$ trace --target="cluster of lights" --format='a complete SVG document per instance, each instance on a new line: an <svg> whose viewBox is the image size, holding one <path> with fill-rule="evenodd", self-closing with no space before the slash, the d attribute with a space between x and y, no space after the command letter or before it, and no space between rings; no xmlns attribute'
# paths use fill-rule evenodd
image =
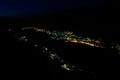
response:
<svg viewBox="0 0 120 80"><path fill-rule="evenodd" d="M100 40L97 40L91 39L88 37L84 38L86 37L78 36L74 35L73 32L67 31L59 32L61 31L52 31L52 32L48 30L34 27L30 28L32 27L27 27L29 28L23 28L26 29L33 29L38 32L45 33L49 35L51 39L62 40L64 40L66 42L70 42L83 44L96 47L104 48L106 47L102 45Z"/></svg>
<svg viewBox="0 0 120 80"><path fill-rule="evenodd" d="M102 48L106 48L106 47L102 45L101 40L98 40L92 39L88 37L85 37L87 38L81 36L77 36L74 34L72 33L74 32L66 31L62 32L58 31L51 31L44 29L33 27L26 27L21 29L23 30L21 31L28 30L32 29L36 31L36 32L45 33L49 35L51 39L60 40L64 40L66 42L71 42L75 43L84 44L90 46ZM61 68L68 71L72 71L76 70L80 71L84 71L84 70L80 68L75 68L77 67L69 63L60 57L55 53L49 50L47 47L39 46L39 44L32 44L33 47L38 48L42 48L42 52L41 53L48 55L48 57L52 60L59 62L60 65L58 65L62 67ZM19 36L19 38L17 37L19 41L25 41L23 42L27 43L29 39L28 40L27 36ZM119 54L120 52L120 45L117 43L113 45L111 45L111 48L117 48L115 49L119 50ZM11 31L11 29L10 29L7 31Z"/></svg>
<svg viewBox="0 0 120 80"><path fill-rule="evenodd" d="M24 41L27 42L29 40L25 37L27 36L22 36L18 38L20 41Z"/></svg>
<svg viewBox="0 0 120 80"><path fill-rule="evenodd" d="M73 67L75 66L65 61L56 54L48 50L48 48L44 47L43 48L42 53L47 54L48 55L50 59L55 60L56 60L57 63L58 61L60 65L58 66L62 66L60 67L68 71L73 71L75 67Z"/></svg>
<svg viewBox="0 0 120 80"><path fill-rule="evenodd" d="M75 43L84 44L89 46L103 48L108 48L104 45L103 45L101 40L97 39L92 39L88 37L78 36L74 34L72 33L74 32L66 31L62 31L64 32L58 31L52 31L48 30L35 27L25 27L21 29L23 30L27 30L32 29L36 31L36 32L45 33L49 35L51 39L60 40L64 40L66 42L71 42ZM120 51L120 44L116 43L115 45L111 45L111 48L114 48ZM11 31L11 29L8 30ZM27 41L26 39L25 41Z"/></svg>

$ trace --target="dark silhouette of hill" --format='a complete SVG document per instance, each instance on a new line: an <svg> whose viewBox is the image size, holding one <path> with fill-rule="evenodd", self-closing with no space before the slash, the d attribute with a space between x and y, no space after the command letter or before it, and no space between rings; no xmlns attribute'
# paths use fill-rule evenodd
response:
<svg viewBox="0 0 120 80"><path fill-rule="evenodd" d="M83 30L87 28L91 30L94 28L95 30L99 29L104 30L104 29L100 29L105 27L108 26L112 26L110 27L115 26L112 24L118 24L119 22L119 12L118 7L119 9L118 5L116 8L116 3L114 2L109 2L111 3L106 3L94 6L88 7L83 7L76 9L70 9L59 12L58 12L44 16L37 15L20 17L15 19L16 18L12 19L13 18L9 17L4 18L4 21L6 18L6 22L8 20L9 24L10 23L14 22L12 23L27 24L33 24L37 23L48 24L56 24L57 26L61 25L61 27L64 25L71 25L72 29L77 28L79 27L83 29ZM73 27L74 25L74 28L72 28ZM108 29L105 29L105 31L106 30Z"/></svg>
<svg viewBox="0 0 120 80"><path fill-rule="evenodd" d="M37 26L38 24L42 24L42 27L44 24L44 27L48 29L61 30L67 30L75 32L79 34L80 33L84 33L90 35L88 36L92 35L99 36L105 38L109 40L111 39L115 40L118 39L119 33L119 21L120 23L119 17L120 19L119 12L119 5L116 4L119 4L114 1L115 2L106 3L94 6L88 7L84 7L77 9L70 9L59 12L58 12L44 16L36 15L37 16L32 15L34 16L15 17L14 18L10 17L4 17L0 18L1 24L0 22L1 26L2 27L4 28L15 25L13 26L17 27L30 26L32 25L33 27L34 25Z"/></svg>

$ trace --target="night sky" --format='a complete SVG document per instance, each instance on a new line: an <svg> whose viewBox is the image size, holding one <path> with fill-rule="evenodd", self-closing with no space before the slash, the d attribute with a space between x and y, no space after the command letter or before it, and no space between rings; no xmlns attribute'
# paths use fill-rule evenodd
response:
<svg viewBox="0 0 120 80"><path fill-rule="evenodd" d="M1 0L0 3L0 16L23 16L35 14L45 15L51 13L57 12L68 9L79 8L87 6L90 7L88 6L93 6L95 7L96 5L100 5L106 2L110 2L112 0Z"/></svg>

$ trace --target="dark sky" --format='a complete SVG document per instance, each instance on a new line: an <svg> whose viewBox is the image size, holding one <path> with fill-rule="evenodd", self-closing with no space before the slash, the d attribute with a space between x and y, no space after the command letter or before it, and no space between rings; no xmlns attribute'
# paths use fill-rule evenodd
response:
<svg viewBox="0 0 120 80"><path fill-rule="evenodd" d="M34 14L38 13L42 15L45 14L53 13L59 11L63 11L61 10L76 8L80 8L84 6L98 5L103 3L105 2L109 2L109 0L0 0L0 16L21 16Z"/></svg>

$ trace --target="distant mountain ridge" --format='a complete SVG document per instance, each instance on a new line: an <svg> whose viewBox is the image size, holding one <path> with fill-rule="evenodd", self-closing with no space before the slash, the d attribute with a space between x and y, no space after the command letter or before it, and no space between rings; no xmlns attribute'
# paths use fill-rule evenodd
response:
<svg viewBox="0 0 120 80"><path fill-rule="evenodd" d="M119 15L119 11L116 7L114 3L105 3L107 4L100 5L96 5L96 7L86 7L79 9L72 9L66 10L59 12L53 13L55 14L50 14L45 16L37 15L30 16L18 17L11 17L3 16L5 17L0 17L0 24L6 27L8 27L14 25L17 27L24 26L28 26L41 24L46 26L46 28L51 28L66 30L70 30L76 32L84 32L91 35L101 35L105 36L105 34L108 38L108 36L112 38L116 36L119 36L119 31L118 27L120 24L119 25L120 19L119 21L120 16Z"/></svg>

